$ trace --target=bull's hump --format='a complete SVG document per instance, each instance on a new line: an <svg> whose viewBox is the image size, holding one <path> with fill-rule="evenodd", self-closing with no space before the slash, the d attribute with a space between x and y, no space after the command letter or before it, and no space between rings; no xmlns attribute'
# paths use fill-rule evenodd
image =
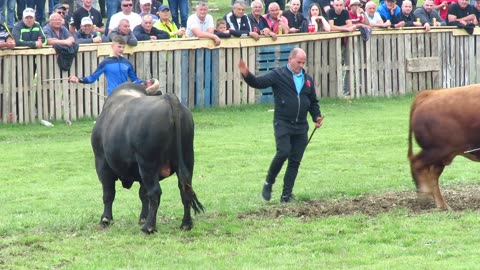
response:
<svg viewBox="0 0 480 270"><path fill-rule="evenodd" d="M129 90L125 89L127 90L120 90L117 94L117 95L122 96L128 96L137 98L144 97L145 97L145 94L140 92L136 90Z"/></svg>

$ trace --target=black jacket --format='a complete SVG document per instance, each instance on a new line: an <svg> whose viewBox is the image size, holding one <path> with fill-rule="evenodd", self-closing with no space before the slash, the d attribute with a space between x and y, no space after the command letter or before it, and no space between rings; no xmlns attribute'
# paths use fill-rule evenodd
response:
<svg viewBox="0 0 480 270"><path fill-rule="evenodd" d="M305 73L304 75L305 83L299 95L297 92L291 71L286 67L277 68L270 72L262 76L256 77L251 73L244 77L245 81L249 86L260 89L266 88L271 86L273 91L275 108L274 117L277 120L282 120L297 124L307 124L307 112L309 112L314 122L316 121L317 117L321 116L319 104L316 94L314 84L311 76Z"/></svg>
<svg viewBox="0 0 480 270"><path fill-rule="evenodd" d="M156 36L158 40L159 39L168 39L170 38L170 34L165 31L157 29L158 28L152 27L152 28L150 33L146 33L142 25L138 25L134 27L133 32L134 36L136 37L138 41L143 41L152 39L149 37L154 36Z"/></svg>
<svg viewBox="0 0 480 270"><path fill-rule="evenodd" d="M16 43L16 46L27 46L31 48L36 48L36 43L39 37L43 38L42 39L43 45L46 45L46 37L44 33L42 28L38 22L35 22L31 28L27 27L22 21L18 21L14 26L12 33Z"/></svg>
<svg viewBox="0 0 480 270"><path fill-rule="evenodd" d="M250 21L247 16L247 15L242 16L240 20L240 24L238 24L237 19L233 13L234 12L230 12L223 17L226 21L230 30L231 35L236 36L234 37L239 37L243 35L247 37L252 30L253 32L253 27L251 26Z"/></svg>

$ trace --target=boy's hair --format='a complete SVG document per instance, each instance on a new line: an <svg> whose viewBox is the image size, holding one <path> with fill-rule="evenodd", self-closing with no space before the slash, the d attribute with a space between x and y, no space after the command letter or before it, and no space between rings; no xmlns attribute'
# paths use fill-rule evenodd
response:
<svg viewBox="0 0 480 270"><path fill-rule="evenodd" d="M217 19L216 23L216 27L217 27L221 25L227 25L227 22L223 19Z"/></svg>
<svg viewBox="0 0 480 270"><path fill-rule="evenodd" d="M116 35L112 37L112 42L115 43L119 43L121 45L125 45L126 43L125 39L120 35Z"/></svg>

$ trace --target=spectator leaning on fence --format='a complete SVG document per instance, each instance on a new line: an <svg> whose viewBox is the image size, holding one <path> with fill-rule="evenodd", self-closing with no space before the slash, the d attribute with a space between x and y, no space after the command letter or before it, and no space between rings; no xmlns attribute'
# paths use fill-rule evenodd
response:
<svg viewBox="0 0 480 270"><path fill-rule="evenodd" d="M330 25L323 15L322 10L319 4L315 3L310 4L310 9L307 18L309 24L313 24L315 27L315 32L322 32L320 31L330 32L331 28Z"/></svg>
<svg viewBox="0 0 480 270"><path fill-rule="evenodd" d="M390 21L383 21L383 20L380 15L376 10L376 6L375 2L371 1L370 1L366 4L365 13L366 17L369 21L369 25L372 27L379 27L386 28L392 25Z"/></svg>
<svg viewBox="0 0 480 270"><path fill-rule="evenodd" d="M288 21L285 17L281 15L281 10L279 4L275 2L273 2L269 4L268 9L268 14L263 15L267 22L269 29L273 32L277 34L286 34L289 32Z"/></svg>
<svg viewBox="0 0 480 270"><path fill-rule="evenodd" d="M429 31L432 26L442 26L446 25L446 23L440 16L438 11L434 9L434 5L433 0L425 0L423 3L422 7L417 8L414 12L414 17L420 20L421 24L422 24L426 31Z"/></svg>
<svg viewBox="0 0 480 270"><path fill-rule="evenodd" d="M142 21L143 19L142 24L139 25L134 28L133 33L137 39L137 40L141 41L148 40L169 39L170 35L166 32L153 27L153 16L150 14L148 14L143 16Z"/></svg>
<svg viewBox="0 0 480 270"><path fill-rule="evenodd" d="M47 44L47 40L40 23L35 21L35 11L30 8L26 8L23 12L22 21L17 22L14 26L12 33L15 40L16 46L27 46L31 48L40 48Z"/></svg>
<svg viewBox="0 0 480 270"><path fill-rule="evenodd" d="M102 17L100 12L92 6L92 0L83 0L83 5L74 11L70 21L70 25L69 28L71 33L73 33L81 28L81 22L83 18L88 17L90 18L93 24L92 32L100 32L105 35L105 28Z"/></svg>
<svg viewBox="0 0 480 270"><path fill-rule="evenodd" d="M75 42L75 41L71 33L67 29L64 25L64 20L60 14L54 13L49 17L49 24L44 26L43 30L47 38L47 45L59 45L72 46Z"/></svg>
<svg viewBox="0 0 480 270"><path fill-rule="evenodd" d="M369 22L367 18L365 17L365 13L361 6L360 0L351 0L349 3L349 8L348 10L350 19L351 19L353 25L355 25L357 29L361 26L369 26Z"/></svg>
<svg viewBox="0 0 480 270"><path fill-rule="evenodd" d="M179 30L176 25L176 24L171 21L170 18L170 10L168 6L162 5L159 9L159 20L152 26L160 30L162 30L170 34L170 38L177 38L181 37L186 34L185 33L185 28L181 27Z"/></svg>
<svg viewBox="0 0 480 270"><path fill-rule="evenodd" d="M217 19L216 23L216 27L214 31L214 34L221 38L229 38L232 36L227 26L227 22L223 19Z"/></svg>
<svg viewBox="0 0 480 270"><path fill-rule="evenodd" d="M416 19L413 14L412 9L413 11L413 6L411 1L409 0L403 0L401 8L401 12L397 16L393 17L391 21L394 28L408 27L417 26L422 26L421 22L416 22Z"/></svg>
<svg viewBox="0 0 480 270"><path fill-rule="evenodd" d="M0 49L11 49L15 47L15 41L14 39L8 30L6 26L3 22L0 22Z"/></svg>
<svg viewBox="0 0 480 270"><path fill-rule="evenodd" d="M458 3L452 4L449 9L448 14L448 25L464 28L470 27L473 33L473 29L477 23L475 14L473 6L469 5L468 0L458 0Z"/></svg>
<svg viewBox="0 0 480 270"><path fill-rule="evenodd" d="M139 43L133 32L130 28L130 22L126 19L121 19L119 23L119 26L109 32L108 37L111 41L116 36L120 36L124 39L126 44L130 46L135 46Z"/></svg>
<svg viewBox="0 0 480 270"><path fill-rule="evenodd" d="M260 36L257 32L254 32L247 15L245 13L245 3L242 1L236 1L233 6L232 11L226 14L223 18L227 23L227 27L232 35L236 37L251 37L256 40L258 40Z"/></svg>
<svg viewBox="0 0 480 270"><path fill-rule="evenodd" d="M300 10L301 3L300 0L290 0L289 10L285 11L282 15L288 20L289 33L292 33L307 32L307 26L308 24L305 18Z"/></svg>
<svg viewBox="0 0 480 270"><path fill-rule="evenodd" d="M93 31L93 23L90 17L84 17L81 21L81 28L73 34L74 39L77 44L94 43L108 42L110 41L108 37L104 36L101 32L97 32Z"/></svg>
<svg viewBox="0 0 480 270"><path fill-rule="evenodd" d="M391 22L393 17L397 16L401 11L400 7L396 5L396 0L386 0L382 2L381 1L377 9L377 11L380 15L383 21L389 21Z"/></svg>
<svg viewBox="0 0 480 270"><path fill-rule="evenodd" d="M119 85L130 80L135 83L142 83L143 81L138 78L130 61L126 58L122 56L125 46L125 40L119 35L113 37L111 46L112 48L112 56L106 58L101 62L93 74L82 78L75 76L70 76L68 80L74 83L91 84L98 80L101 75L104 73L107 81L107 95L110 95L113 89Z"/></svg>
<svg viewBox="0 0 480 270"><path fill-rule="evenodd" d="M352 32L356 30L356 27L353 25L348 12L344 7L344 1L342 0L336 0L332 3L334 8L329 10L328 13L329 23L332 31Z"/></svg>
<svg viewBox="0 0 480 270"><path fill-rule="evenodd" d="M249 19L252 30L257 30L260 35L271 36L272 40L276 40L277 39L277 35L272 31L270 29L266 20L262 15L263 7L263 2L259 0L254 0L251 4L251 14L247 14L248 20Z"/></svg>
<svg viewBox="0 0 480 270"><path fill-rule="evenodd" d="M208 38L212 39L217 46L220 45L221 41L219 37L214 34L215 24L214 26L213 18L208 12L208 8L207 4L203 2L199 2L196 7L196 12L189 17L187 21L186 34L189 37Z"/></svg>

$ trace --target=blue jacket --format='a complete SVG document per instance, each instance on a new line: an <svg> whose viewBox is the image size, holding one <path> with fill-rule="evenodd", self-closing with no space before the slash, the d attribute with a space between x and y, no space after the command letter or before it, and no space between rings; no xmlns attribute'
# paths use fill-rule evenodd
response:
<svg viewBox="0 0 480 270"><path fill-rule="evenodd" d="M379 13L381 17L384 21L388 20L392 21L392 17L399 15L401 11L401 8L398 6L397 5L394 11L394 15L392 16L386 5L385 1L382 1L377 9L378 14Z"/></svg>
<svg viewBox="0 0 480 270"><path fill-rule="evenodd" d="M244 77L245 81L249 86L260 89L269 87L271 86L273 91L275 108L274 113L274 119L286 121L293 124L307 124L307 113L310 113L313 122L315 122L317 118L321 116L319 104L316 94L312 77L305 73L304 76L305 82L299 94L297 92L293 78L292 72L286 67L277 68L270 72L262 76L256 77L251 73Z"/></svg>
<svg viewBox="0 0 480 270"><path fill-rule="evenodd" d="M105 58L99 65L93 74L89 76L78 79L80 83L90 84L95 82L104 72L107 80L107 95L110 95L113 89L119 85L130 80L135 83L142 83L143 81L138 78L134 70L133 66L128 59L121 56L118 57L113 56Z"/></svg>

